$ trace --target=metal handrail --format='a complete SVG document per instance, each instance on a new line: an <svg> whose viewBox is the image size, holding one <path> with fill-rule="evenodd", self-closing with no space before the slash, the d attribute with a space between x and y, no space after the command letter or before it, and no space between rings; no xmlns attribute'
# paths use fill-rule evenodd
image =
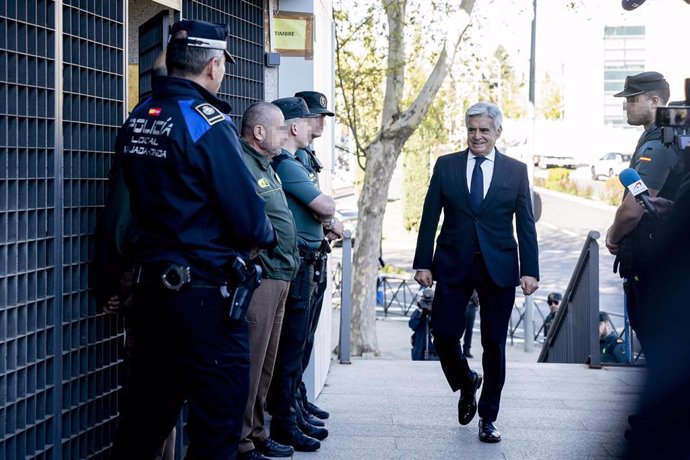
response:
<svg viewBox="0 0 690 460"><path fill-rule="evenodd" d="M598 334L599 296L599 248L597 240L601 235L595 231L590 231L586 239L572 276L563 297L562 301L542 348L538 362L567 363L589 363L590 367L601 368Z"/></svg>

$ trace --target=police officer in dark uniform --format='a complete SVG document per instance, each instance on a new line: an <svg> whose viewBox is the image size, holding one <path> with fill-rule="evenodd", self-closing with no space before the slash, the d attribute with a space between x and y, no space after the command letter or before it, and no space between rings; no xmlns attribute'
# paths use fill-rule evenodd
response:
<svg viewBox="0 0 690 460"><path fill-rule="evenodd" d="M261 248L272 248L276 243L275 232L264 210L264 204L243 161L237 130L228 115L231 106L215 97L224 76L226 59L233 60L227 50L228 26L185 20L173 24L165 61L170 76L154 80L152 98L135 108L118 135L117 152L130 198L131 212L136 223L134 287L132 321L137 338L132 363L132 378L122 413L114 455L118 459L151 458L176 422L183 401L189 402L187 458L224 459L235 458L248 391L249 375L248 329L243 315L260 273L248 259Z"/></svg>
<svg viewBox="0 0 690 460"><path fill-rule="evenodd" d="M303 359L308 334L315 265L320 258L324 233L335 213L335 201L330 197L322 194L303 165L294 155L297 149L307 147L312 138L310 118L314 118L303 99L291 97L273 101L283 112L288 130L288 139L281 154L273 158L273 166L280 179L296 224L298 248L301 260L297 275L291 284L285 308L285 312L274 372L267 398L267 408L271 416L270 434L273 439L279 443L293 446L296 451L313 451L321 447L319 442L329 434L326 429L314 426L299 418L296 409L296 388L301 376Z"/></svg>
<svg viewBox="0 0 690 460"><path fill-rule="evenodd" d="M342 224L335 216L329 224L334 230L325 230L326 238L321 241L321 257L316 263L312 298L310 303L308 335L302 362L302 373L307 367L310 360L316 331L321 314L324 297L327 285L327 262L330 251L329 240L337 237L338 233L342 234ZM311 142L322 135L326 117L333 117L334 113L327 108L327 99L324 94L314 91L303 91L295 94L295 97L303 98L309 109L310 113L317 116L309 119L312 125ZM308 400L306 387L300 375L297 398L298 406L306 420L311 424L324 425L316 419L326 419L330 416L328 412L320 408ZM311 144L304 148L296 151L295 156L304 166L315 185L319 187L318 174L324 169Z"/></svg>
<svg viewBox="0 0 690 460"><path fill-rule="evenodd" d="M665 106L671 96L669 86L663 75L657 72L645 72L625 78L624 90L613 96L626 98L626 111L629 125L642 125L645 129L638 142L629 166L637 171L652 197L659 197L673 200L682 180L684 169L683 158L675 145L665 145L662 140L662 129L655 124L656 107ZM650 261L658 250L655 244L654 234L658 233L660 221L653 216L645 214L632 195L625 190L623 200L617 211L612 225L606 234L606 245L609 251L616 256L616 267L624 281L628 312L630 323L644 349L645 329L653 312L649 305L645 306L641 301L653 287L649 282L651 266Z"/></svg>
<svg viewBox="0 0 690 460"><path fill-rule="evenodd" d="M562 295L557 292L550 292L547 297L547 303L551 312L546 316L543 323L544 333L544 337L547 337L552 323L558 311L560 303L562 299Z"/></svg>

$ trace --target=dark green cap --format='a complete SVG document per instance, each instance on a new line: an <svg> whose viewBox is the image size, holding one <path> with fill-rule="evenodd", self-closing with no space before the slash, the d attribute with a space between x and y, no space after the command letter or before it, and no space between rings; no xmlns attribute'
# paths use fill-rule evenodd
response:
<svg viewBox="0 0 690 460"><path fill-rule="evenodd" d="M295 94L295 96L304 99L311 113L321 115L334 116L334 113L327 109L327 99L325 95L319 92L311 91L303 91Z"/></svg>
<svg viewBox="0 0 690 460"><path fill-rule="evenodd" d="M614 94L614 97L630 97L650 91L668 89L669 85L661 73L650 71L626 77L624 86L624 90L618 93Z"/></svg>

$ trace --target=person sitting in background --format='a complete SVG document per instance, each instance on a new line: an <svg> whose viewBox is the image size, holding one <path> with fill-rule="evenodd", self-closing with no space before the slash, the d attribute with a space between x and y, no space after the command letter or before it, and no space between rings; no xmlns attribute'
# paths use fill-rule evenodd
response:
<svg viewBox="0 0 690 460"><path fill-rule="evenodd" d="M414 332L411 339L412 347L411 355L413 360L437 360L439 359L431 339L430 329L431 311L434 295L434 291L429 288L423 288L420 299L417 303L418 308L412 314L409 321L409 326Z"/></svg>
<svg viewBox="0 0 690 460"><path fill-rule="evenodd" d="M609 315L604 312L599 312L599 337L602 363L627 363L627 357L625 353L625 346L624 342L613 329Z"/></svg>
<svg viewBox="0 0 690 460"><path fill-rule="evenodd" d="M547 337L551 324L555 318L557 312L559 308L560 303L562 299L562 295L557 292L552 292L548 294L547 301L550 311L549 315L544 319L544 337Z"/></svg>

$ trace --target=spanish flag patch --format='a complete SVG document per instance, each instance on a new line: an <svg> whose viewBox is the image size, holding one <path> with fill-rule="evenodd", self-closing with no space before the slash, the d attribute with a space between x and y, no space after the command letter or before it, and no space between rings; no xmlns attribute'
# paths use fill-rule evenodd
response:
<svg viewBox="0 0 690 460"><path fill-rule="evenodd" d="M150 108L148 111L148 115L151 116L158 116L161 114L162 110L163 109L159 108L153 107L155 108Z"/></svg>
<svg viewBox="0 0 690 460"><path fill-rule="evenodd" d="M651 157L640 156L640 161L650 162L652 161Z"/></svg>

